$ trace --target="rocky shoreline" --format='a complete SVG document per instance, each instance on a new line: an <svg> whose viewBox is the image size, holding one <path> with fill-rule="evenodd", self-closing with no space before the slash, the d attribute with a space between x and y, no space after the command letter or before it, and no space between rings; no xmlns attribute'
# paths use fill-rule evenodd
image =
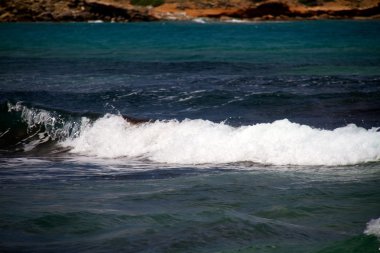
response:
<svg viewBox="0 0 380 253"><path fill-rule="evenodd" d="M260 1L255 2L247 0L224 1L182 2L155 0L137 1L131 0L16 0L10 1L0 0L0 22L84 22L88 21L105 22L157 21L164 20L194 20L200 22L204 22L208 20L237 22L269 20L304 20L327 19L380 19L380 0L359 1L327 0L320 2L315 0L273 1Z"/></svg>

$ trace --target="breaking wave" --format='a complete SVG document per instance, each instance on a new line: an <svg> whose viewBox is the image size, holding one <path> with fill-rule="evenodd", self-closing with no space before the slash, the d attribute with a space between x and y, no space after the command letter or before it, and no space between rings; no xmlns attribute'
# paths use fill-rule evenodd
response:
<svg viewBox="0 0 380 253"><path fill-rule="evenodd" d="M30 151L47 144L57 143L68 138L74 138L78 137L81 131L81 126L85 126L89 119L85 117L75 117L54 111L38 108L29 108L21 103L19 102L15 104L8 103L0 105L0 113L3 123L0 127L0 150L11 151Z"/></svg>
<svg viewBox="0 0 380 253"><path fill-rule="evenodd" d="M21 117L29 130L40 126L36 135L55 142L55 146L63 148L77 154L107 158L126 157L147 159L158 162L167 163L193 164L210 163L229 163L247 161L263 164L288 165L349 165L376 161L380 161L380 135L379 128L365 129L352 124L332 130L319 129L291 122L286 119L278 120L271 123L265 123L236 127L201 119L177 121L178 120L159 121L137 124L132 124L119 115L108 114L92 120L87 117L67 118L45 110L33 109L20 105L8 105L8 111L14 111L21 112ZM41 138L34 142L20 141L27 151L36 147Z"/></svg>
<svg viewBox="0 0 380 253"><path fill-rule="evenodd" d="M245 161L265 164L288 165L344 165L375 161L380 160L380 135L377 128L367 130L354 125L350 125L330 131L330 130L315 129L311 127L290 122L286 119L276 121L272 123L235 127L230 126L223 123L214 123L206 120L160 121L139 125L133 125L126 122L121 116L107 115L86 126L77 138L68 139L61 144L72 148L71 152L110 158L123 156L134 157L142 157L158 162L191 164L204 163L227 163Z"/></svg>

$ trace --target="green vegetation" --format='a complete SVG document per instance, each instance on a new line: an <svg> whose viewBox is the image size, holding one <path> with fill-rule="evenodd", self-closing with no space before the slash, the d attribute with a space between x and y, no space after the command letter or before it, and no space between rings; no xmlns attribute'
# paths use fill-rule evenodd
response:
<svg viewBox="0 0 380 253"><path fill-rule="evenodd" d="M131 0L131 4L133 5L146 6L151 6L156 7L161 5L164 4L164 0Z"/></svg>

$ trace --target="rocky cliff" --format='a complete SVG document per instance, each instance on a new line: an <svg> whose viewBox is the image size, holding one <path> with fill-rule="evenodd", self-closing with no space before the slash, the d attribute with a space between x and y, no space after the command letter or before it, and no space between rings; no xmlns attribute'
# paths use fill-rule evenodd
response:
<svg viewBox="0 0 380 253"><path fill-rule="evenodd" d="M245 20L286 20L309 19L353 19L380 18L380 0L234 0L230 1L222 0L209 0L205 1L189 0L0 0L0 21L4 22L27 21L95 21L117 22L140 21L175 20L209 19L230 21Z"/></svg>

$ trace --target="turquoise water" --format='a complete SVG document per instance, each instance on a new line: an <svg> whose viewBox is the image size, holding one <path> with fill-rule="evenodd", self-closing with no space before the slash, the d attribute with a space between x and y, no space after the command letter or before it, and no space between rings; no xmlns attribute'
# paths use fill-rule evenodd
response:
<svg viewBox="0 0 380 253"><path fill-rule="evenodd" d="M158 23L107 24L66 23L0 24L0 251L5 252L336 252L378 252L379 245L380 189L380 27L380 21L311 21L236 24ZM125 116L145 120L142 124L134 125L124 121Z"/></svg>
<svg viewBox="0 0 380 253"><path fill-rule="evenodd" d="M2 24L2 32L1 53L2 57L24 57L76 59L80 58L115 59L131 62L197 62L201 61L222 62L238 62L286 66L301 67L317 65L325 69L329 66L359 68L366 67L373 70L372 74L379 74L374 67L378 67L380 47L380 40L378 35L379 27L379 21L362 22L358 21L312 21L310 22L298 22L234 24L226 24L162 23L108 24L23 24ZM340 73L338 69L331 73ZM285 74L289 74L287 67Z"/></svg>

